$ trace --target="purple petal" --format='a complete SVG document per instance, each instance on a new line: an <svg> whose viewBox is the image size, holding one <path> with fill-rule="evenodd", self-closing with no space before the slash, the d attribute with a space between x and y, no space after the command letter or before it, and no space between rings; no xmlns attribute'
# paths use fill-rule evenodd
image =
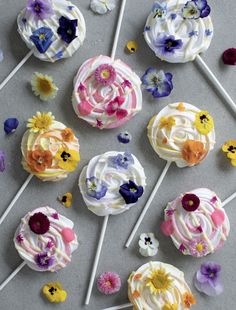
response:
<svg viewBox="0 0 236 310"><path fill-rule="evenodd" d="M196 278L198 282L203 283L209 282L208 281L208 277L203 274L202 274L200 270L198 270L195 275Z"/></svg>
<svg viewBox="0 0 236 310"><path fill-rule="evenodd" d="M206 17L210 14L211 10L209 5L207 5L201 12L200 17L202 18Z"/></svg>

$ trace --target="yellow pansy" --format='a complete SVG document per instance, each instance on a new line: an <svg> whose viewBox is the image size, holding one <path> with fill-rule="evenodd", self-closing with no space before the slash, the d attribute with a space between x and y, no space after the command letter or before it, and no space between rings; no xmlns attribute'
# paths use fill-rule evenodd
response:
<svg viewBox="0 0 236 310"><path fill-rule="evenodd" d="M48 130L52 124L54 119L55 119L51 112L46 113L36 112L36 116L35 114L32 118L28 119L27 127L29 128L31 132L37 133L38 132L43 133L43 132Z"/></svg>
<svg viewBox="0 0 236 310"><path fill-rule="evenodd" d="M62 289L62 286L60 282L50 282L43 286L42 291L44 295L50 302L55 303L63 302L65 301L67 297L67 293L66 291Z"/></svg>
<svg viewBox="0 0 236 310"><path fill-rule="evenodd" d="M170 279L169 274L165 272L165 270L161 268L152 272L152 274L148 277L147 281L146 286L150 288L151 294L158 294L166 291L170 288L172 284L172 280Z"/></svg>
<svg viewBox="0 0 236 310"><path fill-rule="evenodd" d="M176 123L174 117L170 116L171 117L161 117L160 122L159 128L160 126L161 130L162 128L166 128L167 130L171 130L172 126L174 126Z"/></svg>
<svg viewBox="0 0 236 310"><path fill-rule="evenodd" d="M214 126L214 121L212 117L209 113L208 111L201 111L197 113L196 114L195 121L194 123L199 133L206 135L213 130Z"/></svg>
<svg viewBox="0 0 236 310"><path fill-rule="evenodd" d="M162 310L177 310L178 308L178 304L176 303L172 304L168 302L163 306Z"/></svg>
<svg viewBox="0 0 236 310"><path fill-rule="evenodd" d="M63 195L58 197L58 199L65 207L70 208L72 204L72 194L69 192L68 192Z"/></svg>
<svg viewBox="0 0 236 310"><path fill-rule="evenodd" d="M126 45L127 50L131 53L135 53L137 51L138 47L138 45L136 41L130 40L132 41L128 41Z"/></svg>
<svg viewBox="0 0 236 310"><path fill-rule="evenodd" d="M222 151L226 153L227 153L227 157L231 159L231 164L234 166L236 166L236 140L230 140L226 141L222 147Z"/></svg>
<svg viewBox="0 0 236 310"><path fill-rule="evenodd" d="M80 160L80 156L78 151L70 150L62 148L56 153L55 158L58 161L57 164L60 168L69 172L70 172L74 171L77 167L78 163Z"/></svg>
<svg viewBox="0 0 236 310"><path fill-rule="evenodd" d="M58 90L57 86L53 83L53 80L51 76L41 74L41 73L36 72L32 75L31 82L32 90L37 97L38 95L40 99L44 101L55 98L55 97L57 94Z"/></svg>

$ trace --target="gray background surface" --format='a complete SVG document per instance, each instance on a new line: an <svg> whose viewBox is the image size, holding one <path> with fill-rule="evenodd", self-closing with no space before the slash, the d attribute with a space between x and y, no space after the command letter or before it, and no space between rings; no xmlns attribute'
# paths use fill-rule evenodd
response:
<svg viewBox="0 0 236 310"><path fill-rule="evenodd" d="M127 302L127 289L126 280L130 272L150 260L142 257L138 254L138 235L143 232L155 232L160 242L159 252L153 259L173 264L185 272L186 279L191 287L194 273L203 261L212 260L222 264L222 279L225 289L221 297L209 298L200 294L193 288L198 303L193 309L226 310L235 309L235 293L236 273L235 268L236 220L234 202L227 206L227 212L231 222L231 230L229 238L221 251L202 259L197 259L183 256L175 248L170 239L163 236L159 227L163 214L162 210L168 202L184 191L206 186L215 191L223 200L235 191L235 182L236 170L222 154L220 148L225 140L236 137L235 118L216 91L194 63L180 64L161 63L148 48L142 36L143 26L152 5L153 0L128 0L116 57L126 62L141 76L147 67L153 66L173 73L174 90L168 98L154 100L144 91L142 112L121 129L102 131L93 128L77 118L71 106L72 80L79 67L87 58L97 55L110 53L120 4L117 0L117 7L109 14L102 16L96 16L88 9L89 0L73 0L74 4L78 5L85 17L87 28L87 36L83 46L72 58L52 64L46 63L32 57L5 88L0 92L0 148L7 152L7 170L0 174L0 214L4 211L14 195L27 176L21 165L20 141L25 129L27 119L37 111L52 111L57 119L74 129L80 139L81 151L81 161L78 170L69 176L66 181L58 183L44 183L34 178L3 224L0 228L0 283L21 263L12 241L13 235L21 217L34 208L47 204L74 221L80 244L78 250L73 254L72 263L58 273L37 273L26 266L0 294L0 309L34 310L54 309L55 305L49 303L40 296L41 287L49 281L61 281L68 292L67 303L56 305L57 309L71 310L84 308L83 304L92 264L103 218L96 217L85 207L77 186L77 179L82 168L93 156L111 150L123 150L127 149L135 154L144 166L147 177L147 185L145 193L138 205L126 213L110 218L97 274L111 270L119 273L123 283L122 289L117 295L105 297L94 288L90 304L86 309L97 310L114 305ZM161 109L167 104L176 101L184 101L210 111L215 120L217 140L215 148L201 165L191 168L180 169L172 165L157 195L130 248L124 250L124 244L140 212L165 164L153 151L146 137L146 125L150 117ZM236 11L236 4L234 0L210 1L215 30L215 34L210 48L203 57L235 100L236 96L235 80L236 76L235 67L223 65L220 58L224 50L235 45ZM0 46L4 52L4 62L0 63L0 82L28 51L16 30L16 15L25 6L26 0L0 0ZM60 90L56 99L50 103L43 103L33 95L29 83L34 70L52 75ZM5 136L3 129L3 121L9 117L17 117L21 124L13 135ZM66 209L56 201L58 195L71 190L74 196L73 208ZM118 143L116 137L119 132L127 129L133 136L132 142L126 147ZM125 43L133 38L139 42L139 50L135 55L129 55L124 52Z"/></svg>

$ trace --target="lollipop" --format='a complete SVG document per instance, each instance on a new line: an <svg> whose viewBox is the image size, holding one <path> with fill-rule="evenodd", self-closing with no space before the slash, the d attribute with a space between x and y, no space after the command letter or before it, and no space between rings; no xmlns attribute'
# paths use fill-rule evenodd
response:
<svg viewBox="0 0 236 310"><path fill-rule="evenodd" d="M79 187L85 203L90 211L99 216L104 216L104 220L93 267L86 299L86 303L88 305L96 272L103 242L108 221L109 215L114 215L122 213L128 210L137 203L139 199L143 194L146 183L146 179L143 168L137 158L133 154L125 152L118 152L112 151L92 158L89 163L88 166L84 167L80 175L79 182Z"/></svg>
<svg viewBox="0 0 236 310"><path fill-rule="evenodd" d="M135 310L164 310L171 309L186 310L196 303L196 301L189 287L184 278L184 273L175 267L171 265L155 261L156 262L150 262L141 266L136 272L132 272L128 280L128 296L131 304L127 304L105 309L103 310L117 310L133 306Z"/></svg>
<svg viewBox="0 0 236 310"><path fill-rule="evenodd" d="M196 257L202 257L208 254L213 253L222 247L228 236L230 228L229 220L223 207L233 199L236 197L236 193L229 197L226 201L222 203L219 197L212 191L206 188L199 188L186 193L182 194L171 202L169 202L164 212L165 221L161 225L161 229L165 235L170 236L175 246L185 255L190 255Z"/></svg>
<svg viewBox="0 0 236 310"><path fill-rule="evenodd" d="M73 229L74 223L58 213L53 209L47 206L36 209L28 213L25 217L21 219L21 222L16 231L14 238L14 242L16 249L23 260L23 262L0 286L0 291L4 288L17 273L26 265L36 271L42 272L46 271L55 272L67 266L67 265L71 260L72 254L78 247L77 237Z"/></svg>
<svg viewBox="0 0 236 310"><path fill-rule="evenodd" d="M169 1L155 1L151 12L147 19L144 31L144 37L148 45L154 52L159 59L173 63L183 63L195 60L227 102L230 105L234 112L236 112L236 104L226 91L213 73L202 59L199 54L206 51L209 47L213 36L213 27L210 15L210 8L206 0L194 0L190 1L182 0L171 0Z"/></svg>
<svg viewBox="0 0 236 310"><path fill-rule="evenodd" d="M153 190L139 218L134 227L126 244L128 248L134 236L144 217L172 162L175 162L179 168L187 167L191 167L202 162L207 156L209 152L213 149L215 141L214 122L210 114L206 111L201 111L196 107L188 103L178 102L179 103L170 104L164 108L156 115L151 118L148 125L148 138L153 148L160 158L164 159L167 161L166 165Z"/></svg>
<svg viewBox="0 0 236 310"><path fill-rule="evenodd" d="M130 67L120 60L112 60L110 57L101 55L87 60L80 68L74 80L74 89L72 99L72 103L76 114L80 118L86 121L91 125L100 129L107 128L107 129L114 128L121 126L131 119L132 117L142 109L142 102L141 81L139 77L132 71Z"/></svg>
<svg viewBox="0 0 236 310"><path fill-rule="evenodd" d="M65 0L28 0L26 8L21 11L17 19L18 31L22 39L26 44L30 51L18 65L0 85L0 91L32 54L41 60L49 62L54 62L60 59L71 57L75 52L83 43L86 31L85 22L83 16L78 8L70 2Z"/></svg>
<svg viewBox="0 0 236 310"><path fill-rule="evenodd" d="M28 120L28 129L23 136L21 145L22 157L22 164L24 169L30 174L0 219L0 224L1 224L34 175L42 181L59 181L64 179L77 168L78 163L80 159L79 150L79 143L72 130L61 123L55 120L51 113L52 112L44 113L37 112L35 116Z"/></svg>

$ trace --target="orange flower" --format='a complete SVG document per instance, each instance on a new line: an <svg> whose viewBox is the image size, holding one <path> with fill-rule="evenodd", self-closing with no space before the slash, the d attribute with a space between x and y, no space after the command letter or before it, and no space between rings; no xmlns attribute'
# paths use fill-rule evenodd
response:
<svg viewBox="0 0 236 310"><path fill-rule="evenodd" d="M132 293L133 298L137 298L140 297L140 293L136 290Z"/></svg>
<svg viewBox="0 0 236 310"><path fill-rule="evenodd" d="M139 281L141 279L142 275L143 274L139 273L135 275L134 278L135 281Z"/></svg>
<svg viewBox="0 0 236 310"><path fill-rule="evenodd" d="M185 307L189 308L193 305L196 304L196 300L194 296L189 292L185 292L182 297L183 299L183 303Z"/></svg>
<svg viewBox="0 0 236 310"><path fill-rule="evenodd" d="M51 167L52 163L52 155L50 151L46 151L37 150L33 151L29 151L27 155L27 163L31 170L35 172L41 172L46 170L46 168Z"/></svg>
<svg viewBox="0 0 236 310"><path fill-rule="evenodd" d="M73 131L69 128L65 128L62 132L61 134L64 141L69 142L73 140L74 136Z"/></svg>
<svg viewBox="0 0 236 310"><path fill-rule="evenodd" d="M182 153L183 159L187 161L189 164L194 165L192 164L197 164L204 158L206 154L206 150L204 148L204 144L200 141L190 140L186 140L186 141L183 146Z"/></svg>
<svg viewBox="0 0 236 310"><path fill-rule="evenodd" d="M185 111L185 107L183 103L184 102L180 102L177 107L176 109L182 112Z"/></svg>

